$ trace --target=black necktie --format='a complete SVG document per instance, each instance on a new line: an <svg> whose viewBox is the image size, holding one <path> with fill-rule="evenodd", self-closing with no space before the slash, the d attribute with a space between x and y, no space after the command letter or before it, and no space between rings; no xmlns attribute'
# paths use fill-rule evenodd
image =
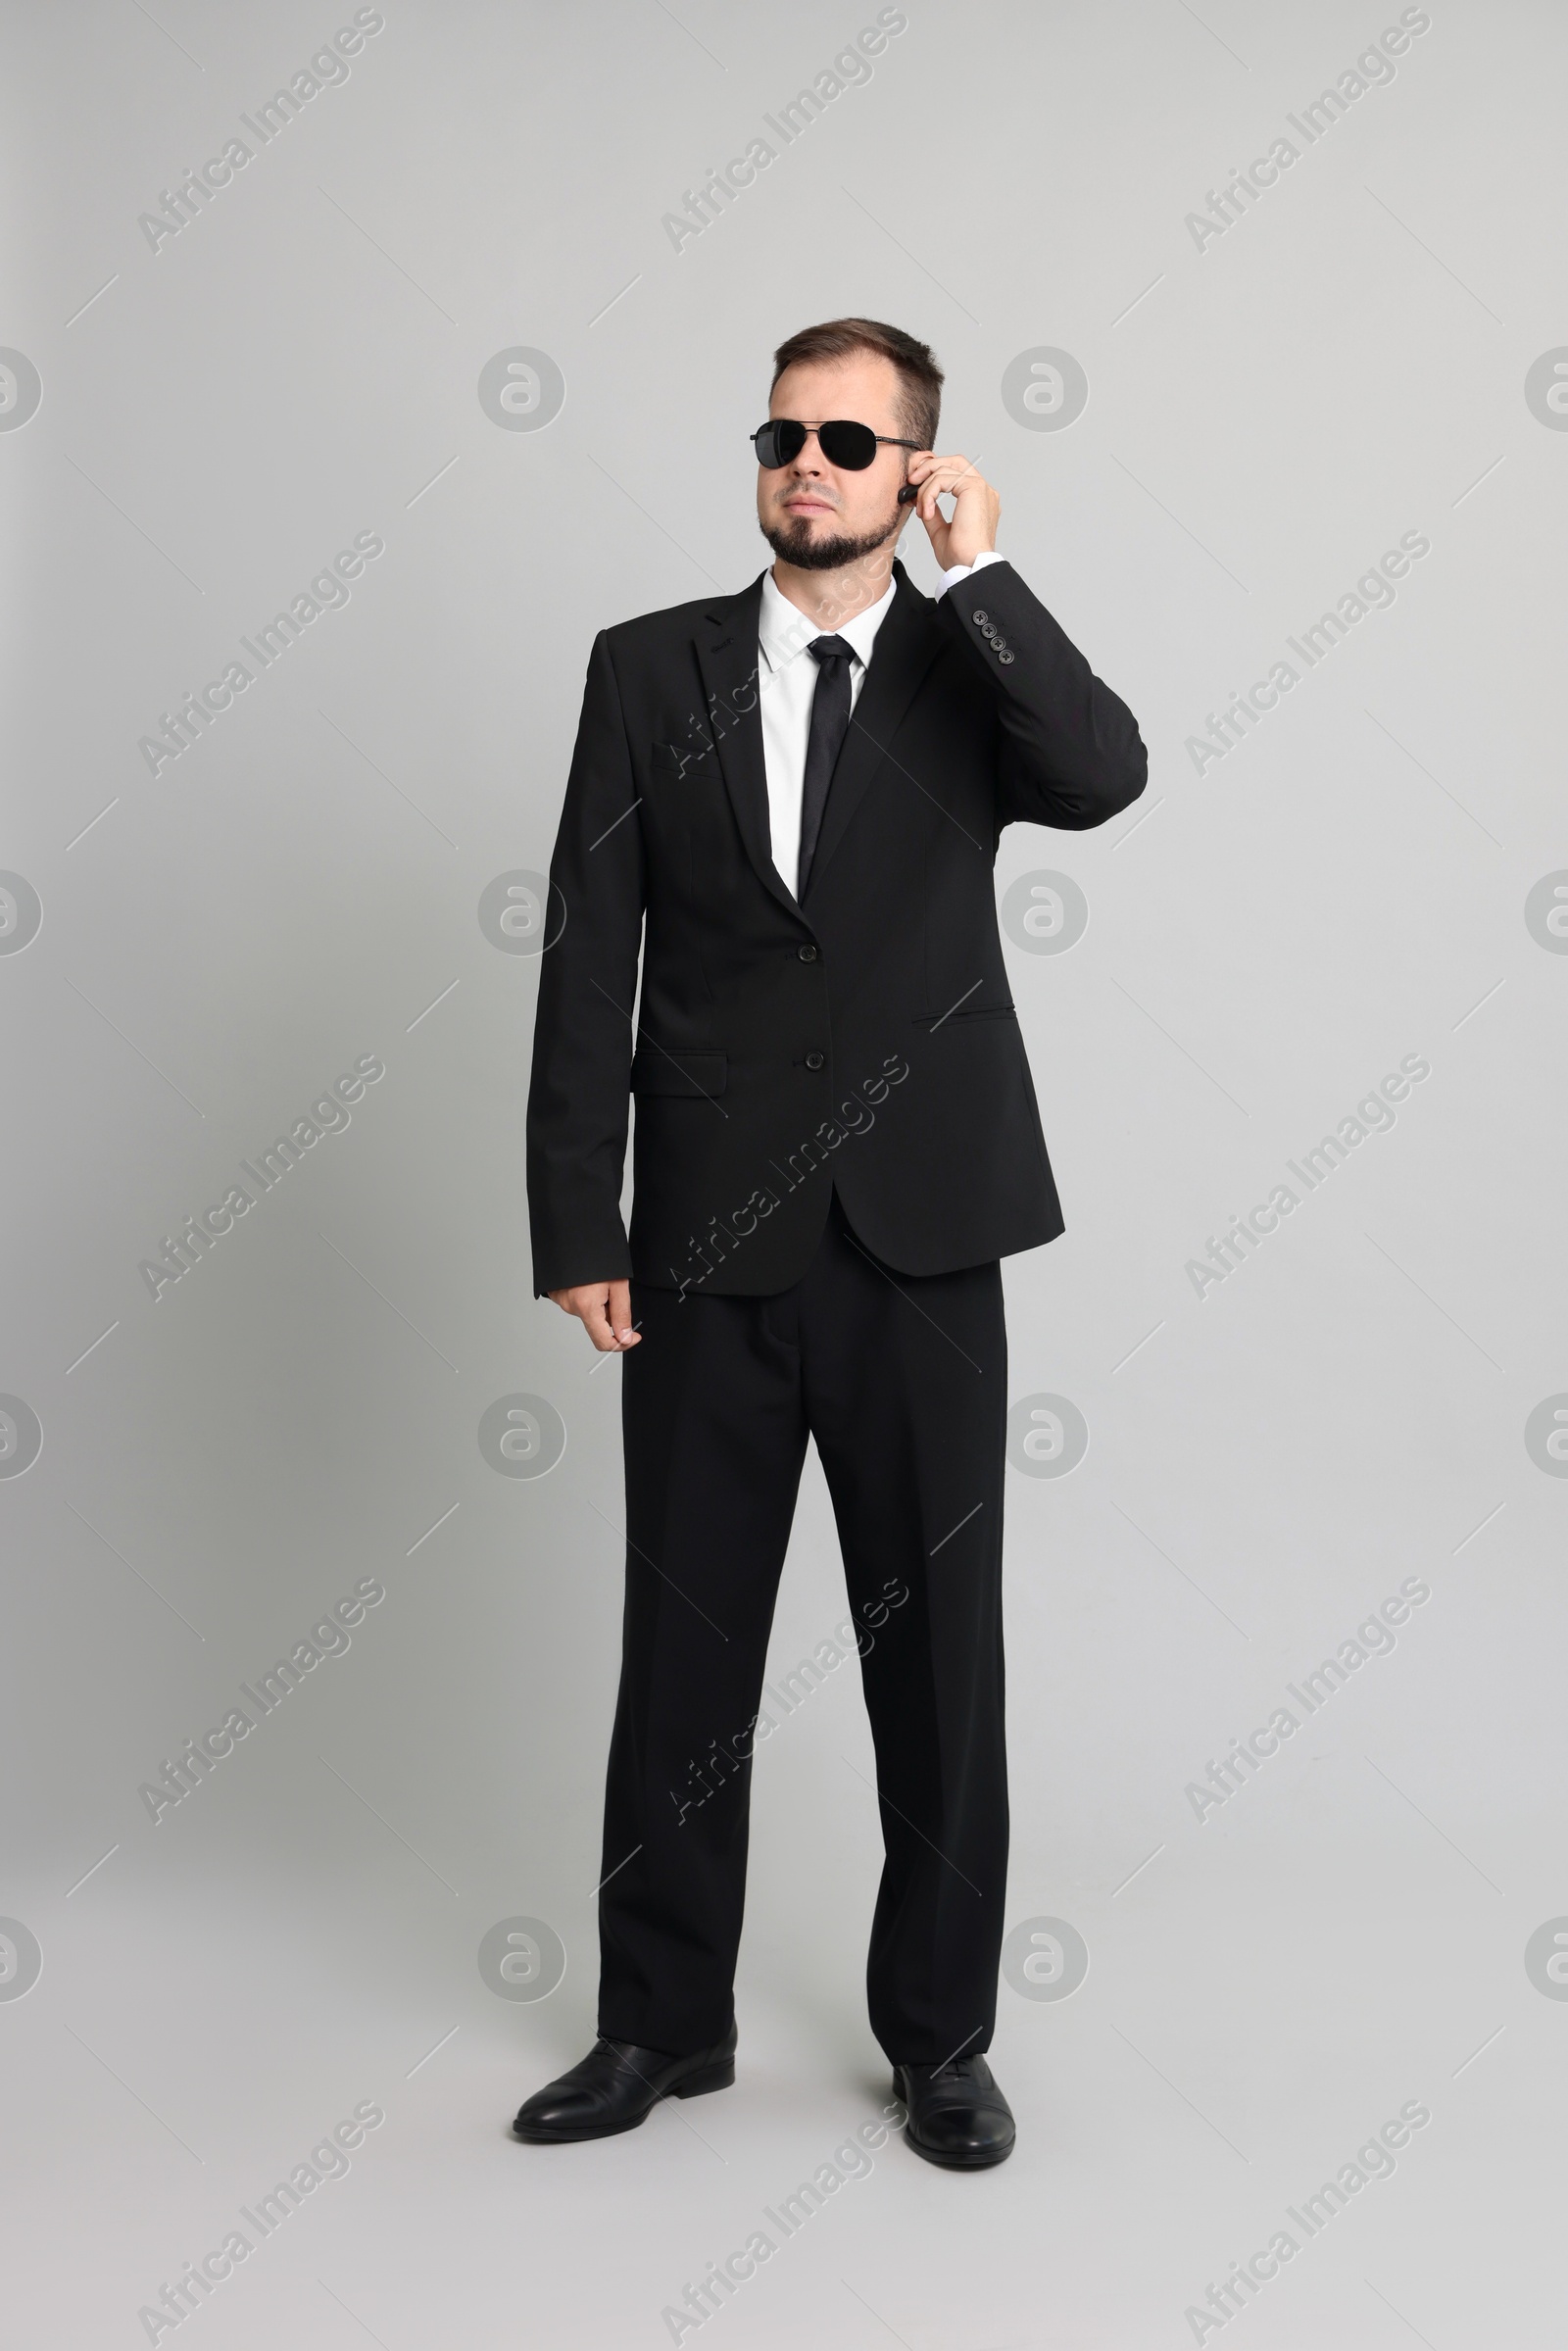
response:
<svg viewBox="0 0 1568 2351"><path fill-rule="evenodd" d="M812 700L803 784L802 812L796 896L798 902L804 900L834 768L848 729L851 712L851 663L855 657L852 647L839 636L821 636L806 648L819 666Z"/></svg>

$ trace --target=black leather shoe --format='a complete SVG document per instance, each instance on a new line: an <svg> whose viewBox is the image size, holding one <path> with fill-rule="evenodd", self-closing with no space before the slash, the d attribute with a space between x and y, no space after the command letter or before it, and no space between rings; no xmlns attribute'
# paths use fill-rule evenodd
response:
<svg viewBox="0 0 1568 2351"><path fill-rule="evenodd" d="M733 2023L724 2041L709 2051L679 2057L621 2040L600 2038L584 2060L525 2101L512 2128L520 2138L537 2143L568 2142L614 2134L639 2126L660 2098L672 2094L685 2099L733 2084L737 2030Z"/></svg>
<svg viewBox="0 0 1568 2351"><path fill-rule="evenodd" d="M954 2057L941 2065L898 2065L894 2074L894 2091L907 2109L906 2135L910 2146L927 2161L949 2168L982 2168L1004 2161L1015 2144L1015 2119L983 2055Z"/></svg>

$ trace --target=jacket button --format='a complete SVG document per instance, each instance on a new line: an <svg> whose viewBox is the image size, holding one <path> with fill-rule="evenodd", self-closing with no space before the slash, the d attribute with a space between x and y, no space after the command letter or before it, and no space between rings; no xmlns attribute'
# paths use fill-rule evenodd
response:
<svg viewBox="0 0 1568 2351"><path fill-rule="evenodd" d="M803 944L798 949L798 957L804 963L808 963L817 959L818 950L814 944Z"/></svg>
<svg viewBox="0 0 1568 2351"><path fill-rule="evenodd" d="M825 1057L821 1052L810 1052L806 1056L806 1067L812 1071L820 1070L823 1066Z"/></svg>
<svg viewBox="0 0 1568 2351"><path fill-rule="evenodd" d="M982 629L986 626L988 619L988 613L982 609L977 609L972 615L973 622Z"/></svg>

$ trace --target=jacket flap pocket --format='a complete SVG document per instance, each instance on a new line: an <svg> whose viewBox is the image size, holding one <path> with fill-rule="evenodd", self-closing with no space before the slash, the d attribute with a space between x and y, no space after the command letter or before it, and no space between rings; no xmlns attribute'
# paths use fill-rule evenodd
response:
<svg viewBox="0 0 1568 2351"><path fill-rule="evenodd" d="M712 1098L724 1092L727 1084L727 1054L708 1052L671 1053L667 1050L644 1045L635 1052L631 1068L632 1092L698 1099Z"/></svg>
<svg viewBox="0 0 1568 2351"><path fill-rule="evenodd" d="M915 1024L932 1031L965 1021L992 1019L1012 1019L1016 1017L1016 1005L1009 1002L1001 1004L964 1005L943 1014L915 1016Z"/></svg>
<svg viewBox="0 0 1568 2351"><path fill-rule="evenodd" d="M650 757L651 766L655 772L678 775L683 774L692 762L691 751L655 737L651 744Z"/></svg>

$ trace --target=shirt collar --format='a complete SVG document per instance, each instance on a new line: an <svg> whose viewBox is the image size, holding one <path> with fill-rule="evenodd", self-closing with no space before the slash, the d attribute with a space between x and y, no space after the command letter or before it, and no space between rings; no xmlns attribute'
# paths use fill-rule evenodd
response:
<svg viewBox="0 0 1568 2351"><path fill-rule="evenodd" d="M891 577L883 597L833 631L824 631L781 593L769 571L763 574L759 629L760 652L769 670L776 673L802 653L819 634L836 634L848 643L862 667L868 665L877 630L888 613L897 591L897 579Z"/></svg>

